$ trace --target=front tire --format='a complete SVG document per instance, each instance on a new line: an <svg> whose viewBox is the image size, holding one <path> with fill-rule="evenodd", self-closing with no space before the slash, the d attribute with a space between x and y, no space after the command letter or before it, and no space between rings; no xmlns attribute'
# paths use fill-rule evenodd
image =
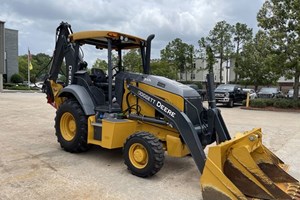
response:
<svg viewBox="0 0 300 200"><path fill-rule="evenodd" d="M164 151L162 143L153 135L149 133L145 132L138 132L128 137L124 145L123 150L124 162L127 166L129 171L134 175L141 177L148 177L152 176L158 172L162 168L164 161Z"/></svg>
<svg viewBox="0 0 300 200"><path fill-rule="evenodd" d="M87 137L87 117L84 113L81 107L77 101L72 99L68 99L59 107L56 113L55 124L56 134L58 141L63 149L68 152L76 153L83 152L88 150Z"/></svg>
<svg viewBox="0 0 300 200"><path fill-rule="evenodd" d="M233 99L230 99L228 105L228 107L232 108L233 106L234 108L234 103Z"/></svg>

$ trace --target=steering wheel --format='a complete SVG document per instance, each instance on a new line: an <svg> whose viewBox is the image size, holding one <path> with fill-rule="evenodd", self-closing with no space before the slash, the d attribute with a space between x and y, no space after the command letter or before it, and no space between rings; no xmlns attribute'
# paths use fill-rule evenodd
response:
<svg viewBox="0 0 300 200"><path fill-rule="evenodd" d="M120 66L115 66L112 68L112 72L115 71L115 72L112 76L113 79L119 72L118 67Z"/></svg>

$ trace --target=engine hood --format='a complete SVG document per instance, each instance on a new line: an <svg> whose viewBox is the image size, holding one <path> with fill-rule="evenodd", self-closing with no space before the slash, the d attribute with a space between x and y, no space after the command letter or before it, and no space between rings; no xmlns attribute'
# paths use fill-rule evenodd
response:
<svg viewBox="0 0 300 200"><path fill-rule="evenodd" d="M215 92L221 93L232 92L234 91L227 89L215 89Z"/></svg>
<svg viewBox="0 0 300 200"><path fill-rule="evenodd" d="M276 93L272 92L258 92L258 94L265 94L272 95Z"/></svg>
<svg viewBox="0 0 300 200"><path fill-rule="evenodd" d="M184 97L191 97L200 96L198 92L194 89L188 86L178 82L174 80L169 79L165 77L153 75L143 75L143 79L141 82L161 89L178 95Z"/></svg>
<svg viewBox="0 0 300 200"><path fill-rule="evenodd" d="M178 82L174 80L169 79L165 77L153 75L140 74L136 73L126 72L121 72L117 75L120 76L124 76L125 79L129 78L148 85L173 93L183 97L200 97L199 93L194 89L188 86Z"/></svg>

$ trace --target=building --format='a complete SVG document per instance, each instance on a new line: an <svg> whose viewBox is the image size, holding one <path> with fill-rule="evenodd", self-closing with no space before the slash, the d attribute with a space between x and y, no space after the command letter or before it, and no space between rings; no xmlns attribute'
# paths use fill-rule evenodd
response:
<svg viewBox="0 0 300 200"><path fill-rule="evenodd" d="M192 70L190 71L192 72L184 73L180 73L179 76L179 81L192 81L204 83L206 82L206 75L208 74L208 70L206 68L207 64L205 59L203 59L197 58L199 59L195 59L194 65ZM228 62L229 63L225 62L223 64L222 77L222 83L230 83L235 82L235 78L236 74L234 70L235 62L234 64L234 59L233 59ZM294 78L290 79L288 79L282 76L278 80L276 85L281 91L286 92L293 87L294 83ZM218 58L217 61L214 65L213 70L215 78L214 81L216 84L220 84L220 61Z"/></svg>
<svg viewBox="0 0 300 200"><path fill-rule="evenodd" d="M279 89L285 93L288 92L289 89L293 88L294 82L295 82L295 78L289 79L288 79L284 77L280 77L278 81L277 80L279 88Z"/></svg>
<svg viewBox="0 0 300 200"><path fill-rule="evenodd" d="M0 89L2 89L2 85L3 81L5 82L9 82L12 75L16 73L19 73L18 62L18 30L8 29L5 28L5 22L1 21L0 22Z"/></svg>
<svg viewBox="0 0 300 200"><path fill-rule="evenodd" d="M179 81L189 81L206 82L206 74L208 74L208 70L206 68L207 64L205 59L202 59L198 58L197 60L196 58L192 69L191 72L184 73L180 73L179 76ZM223 63L222 78L222 83L227 83L231 82L235 80L235 73L233 69L234 67L234 63L231 59L231 61L225 62ZM220 59L217 59L217 61L214 65L213 68L215 79L215 83L220 83Z"/></svg>
<svg viewBox="0 0 300 200"><path fill-rule="evenodd" d="M18 60L18 30L9 29L5 29L5 53L6 55L5 60L6 74L6 78L7 82L10 82L10 79L13 74L18 73L19 73Z"/></svg>

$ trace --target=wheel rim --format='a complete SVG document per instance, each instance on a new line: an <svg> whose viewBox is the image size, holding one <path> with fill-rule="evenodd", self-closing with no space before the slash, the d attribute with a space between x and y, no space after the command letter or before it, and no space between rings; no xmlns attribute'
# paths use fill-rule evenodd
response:
<svg viewBox="0 0 300 200"><path fill-rule="evenodd" d="M148 163L148 153L146 149L143 145L138 143L135 143L131 145L129 149L129 158L134 167L141 169L145 167Z"/></svg>
<svg viewBox="0 0 300 200"><path fill-rule="evenodd" d="M62 136L65 140L70 141L75 137L76 131L76 124L74 116L71 113L67 112L63 114L60 120L60 128Z"/></svg>

